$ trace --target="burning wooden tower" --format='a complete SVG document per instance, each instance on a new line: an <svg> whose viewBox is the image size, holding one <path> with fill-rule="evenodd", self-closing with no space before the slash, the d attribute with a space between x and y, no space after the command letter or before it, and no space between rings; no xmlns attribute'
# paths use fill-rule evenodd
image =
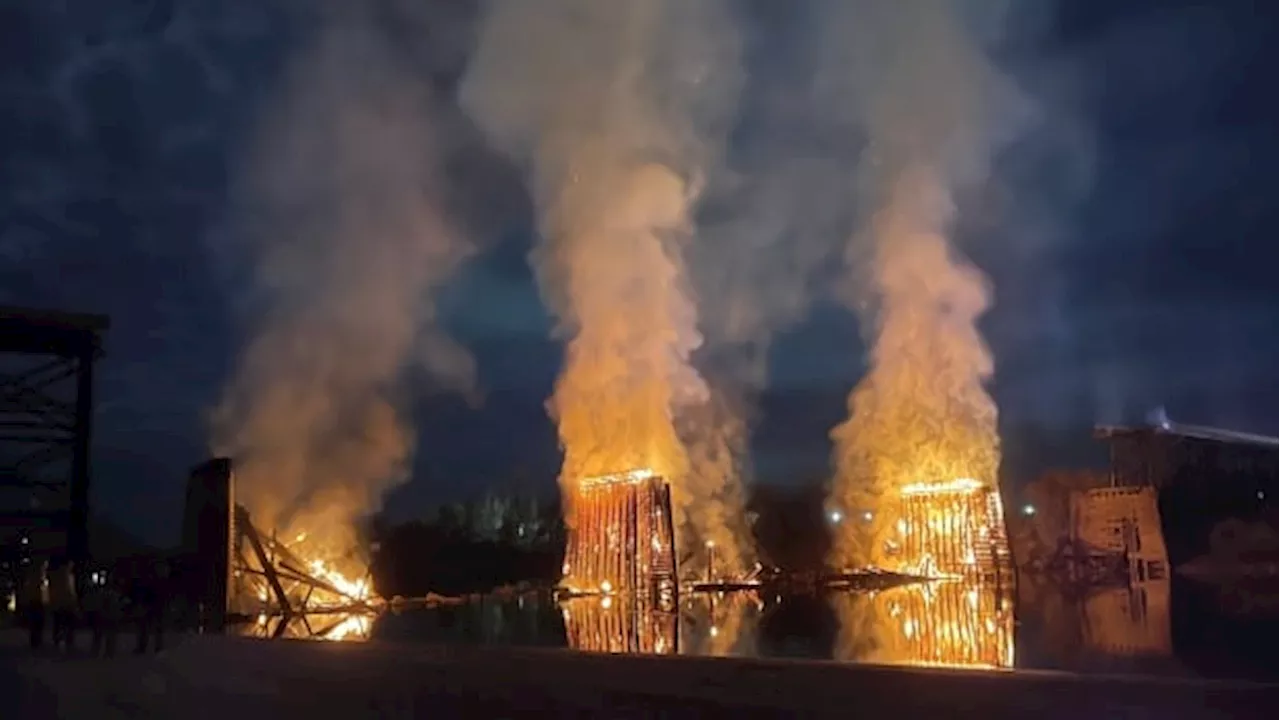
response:
<svg viewBox="0 0 1280 720"><path fill-rule="evenodd" d="M912 484L901 489L897 510L896 535L892 542L903 566L916 573L924 575L999 577L1011 572L1012 566L1001 499L996 489L972 479L959 479L946 482Z"/></svg>
<svg viewBox="0 0 1280 720"><path fill-rule="evenodd" d="M563 570L565 588L576 594L638 593L669 600L673 598L676 590L676 575L670 489L665 480L646 469L584 479L580 484L572 508L573 525L569 535Z"/></svg>

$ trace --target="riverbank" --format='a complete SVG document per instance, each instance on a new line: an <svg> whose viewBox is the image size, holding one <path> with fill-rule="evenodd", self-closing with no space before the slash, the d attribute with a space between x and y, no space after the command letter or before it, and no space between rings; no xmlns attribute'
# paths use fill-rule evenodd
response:
<svg viewBox="0 0 1280 720"><path fill-rule="evenodd" d="M178 637L164 655L99 659L31 655L22 647L20 634L6 631L0 645L0 692L21 702L19 712L5 718L217 718L318 717L367 718L549 716L656 717L830 717L884 713L908 717L1053 718L1097 717L1270 718L1277 714L1277 686L1270 684L1081 676L1035 672L992 673L859 667L827 662L591 655L556 650L260 641L219 637Z"/></svg>

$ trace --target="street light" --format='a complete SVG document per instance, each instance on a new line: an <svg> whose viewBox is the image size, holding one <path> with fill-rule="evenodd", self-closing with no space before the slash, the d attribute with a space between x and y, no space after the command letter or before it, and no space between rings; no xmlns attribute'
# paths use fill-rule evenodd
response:
<svg viewBox="0 0 1280 720"><path fill-rule="evenodd" d="M709 583L713 582L714 572L715 544L713 540L707 540L705 544L708 552L707 582Z"/></svg>
<svg viewBox="0 0 1280 720"><path fill-rule="evenodd" d="M1022 509L1023 514L1029 517L1035 515L1036 511L1035 507L1030 504L1026 504Z"/></svg>
<svg viewBox="0 0 1280 720"><path fill-rule="evenodd" d="M829 514L829 519L832 524L839 524L842 522L844 517L842 512L839 510L832 510Z"/></svg>

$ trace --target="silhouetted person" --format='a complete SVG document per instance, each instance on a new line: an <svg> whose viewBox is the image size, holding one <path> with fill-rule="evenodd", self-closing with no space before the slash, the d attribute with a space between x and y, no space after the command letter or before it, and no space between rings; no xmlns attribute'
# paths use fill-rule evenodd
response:
<svg viewBox="0 0 1280 720"><path fill-rule="evenodd" d="M53 627L52 632L55 649L73 650L79 604L77 596L74 572L74 563L68 560L63 560L55 565L49 574L48 582L49 592L49 606L52 612Z"/></svg>
<svg viewBox="0 0 1280 720"><path fill-rule="evenodd" d="M47 562L42 559L34 559L24 574L20 594L21 613L29 631L29 644L32 650L39 649L43 643L45 620L49 602L47 576Z"/></svg>
<svg viewBox="0 0 1280 720"><path fill-rule="evenodd" d="M166 565L160 561L156 561L146 566L135 580L131 594L131 605L138 625L136 653L141 654L146 652L153 639L155 652L163 650L164 623L169 591Z"/></svg>
<svg viewBox="0 0 1280 720"><path fill-rule="evenodd" d="M103 655L111 658L115 652L117 636L122 613L122 599L117 584L113 581L90 588L83 596L83 606L86 620L92 632L91 652L93 656Z"/></svg>

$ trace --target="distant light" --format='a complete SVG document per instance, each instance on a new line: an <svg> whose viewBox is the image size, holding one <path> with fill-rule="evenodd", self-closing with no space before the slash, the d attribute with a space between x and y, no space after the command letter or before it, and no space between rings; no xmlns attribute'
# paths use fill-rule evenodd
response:
<svg viewBox="0 0 1280 720"><path fill-rule="evenodd" d="M611 581L605 580L601 582L600 587L601 591L606 594L612 592L613 588Z"/></svg>
<svg viewBox="0 0 1280 720"><path fill-rule="evenodd" d="M29 544L29 538L25 536L21 538L21 544L25 546Z"/></svg>
<svg viewBox="0 0 1280 720"><path fill-rule="evenodd" d="M829 519L832 524L838 524L842 522L843 518L843 513L838 510L832 510L829 514Z"/></svg>
<svg viewBox="0 0 1280 720"><path fill-rule="evenodd" d="M715 547L715 542L712 540L707 540L705 544L705 548L711 549Z"/></svg>
<svg viewBox="0 0 1280 720"><path fill-rule="evenodd" d="M1263 500L1265 499L1265 495L1264 491L1260 490L1258 491L1257 491L1256 495L1259 500Z"/></svg>
<svg viewBox="0 0 1280 720"><path fill-rule="evenodd" d="M874 516L871 511L865 511L862 516L865 522L871 522Z"/></svg>
<svg viewBox="0 0 1280 720"><path fill-rule="evenodd" d="M1031 516L1035 515L1036 511L1035 506L1028 504L1023 506L1022 510L1023 514L1027 516Z"/></svg>
<svg viewBox="0 0 1280 720"><path fill-rule="evenodd" d="M713 625L711 626L709 631L712 638L717 637L719 632L718 627Z"/></svg>

